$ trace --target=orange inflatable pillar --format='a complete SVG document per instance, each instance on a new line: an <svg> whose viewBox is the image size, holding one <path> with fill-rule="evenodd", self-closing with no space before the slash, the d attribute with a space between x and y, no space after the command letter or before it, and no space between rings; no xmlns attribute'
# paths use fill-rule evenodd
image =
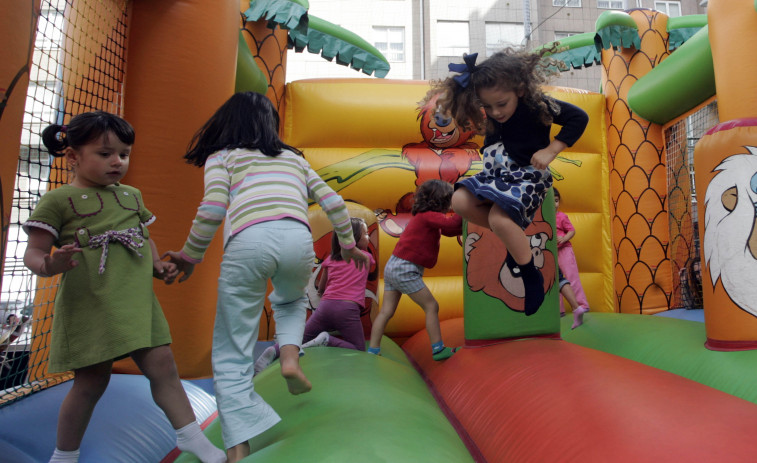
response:
<svg viewBox="0 0 757 463"><path fill-rule="evenodd" d="M700 198L704 195L704 203L700 200L699 214L700 234L702 241L702 286L707 340L705 345L711 350L734 350L757 349L757 285L754 280L757 275L757 235L755 207L757 184L757 118L745 119L720 123L704 135L696 145L694 155L696 183Z"/></svg>
<svg viewBox="0 0 757 463"><path fill-rule="evenodd" d="M757 37L757 3L753 0L717 0L708 3L708 13L709 35L712 51L720 121L726 121L757 116L757 84L754 80L757 76L757 54L746 51L740 44L746 44ZM738 41L734 42L734 37L738 37Z"/></svg>
<svg viewBox="0 0 757 463"><path fill-rule="evenodd" d="M726 2L722 0L710 3L708 10L709 35L712 49L719 113L721 122L700 139L695 148L694 157L697 189L701 198L704 192L704 207L698 207L700 232L702 238L702 282L707 340L705 345L711 350L734 350L757 349L757 244L756 210L757 196L757 55L745 52L732 41L737 36L741 44L757 39L757 4L752 0L734 0Z"/></svg>
<svg viewBox="0 0 757 463"><path fill-rule="evenodd" d="M233 94L239 36L239 3L235 0L210 1L202 0L168 0L164 1L134 0L131 8L128 54L128 75L125 88L125 118L135 126L136 140L129 172L124 182L142 190L146 207L155 214L157 219L150 230L160 252L170 249L177 250L183 246L203 192L203 169L185 164L182 158L193 135L221 104ZM222 252L220 233L188 282L168 286L155 282L156 293L168 320L173 338L173 351L182 377L203 377L211 374L210 356L216 301L216 290ZM137 372L132 363L118 362L118 371Z"/></svg>
<svg viewBox="0 0 757 463"><path fill-rule="evenodd" d="M627 100L629 90L633 84L668 56L667 43L667 16L656 11L639 9L627 12L636 24L641 41L640 49L613 47L602 50L602 85L606 98L610 179L610 188L614 276L617 310L622 313L654 313L668 309L672 288L671 266L666 251L669 241L668 215L666 209L667 184L662 127L632 113Z"/></svg>
<svg viewBox="0 0 757 463"><path fill-rule="evenodd" d="M39 8L39 0L4 2L0 16L0 212L0 256L4 256L7 242L16 172L18 161L24 109L29 79L29 73ZM0 271L4 263L4 259L0 259Z"/></svg>

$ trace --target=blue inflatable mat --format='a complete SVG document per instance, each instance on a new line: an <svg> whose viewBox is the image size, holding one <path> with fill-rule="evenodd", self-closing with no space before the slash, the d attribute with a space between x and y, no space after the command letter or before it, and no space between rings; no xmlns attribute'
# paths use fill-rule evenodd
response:
<svg viewBox="0 0 757 463"><path fill-rule="evenodd" d="M140 375L113 374L106 391L96 407L81 446L80 463L158 463L175 448L175 433L167 418L153 401L147 379ZM55 449L57 418L59 407L72 385L72 380L39 392L0 408L0 460L17 463L34 463L47 462ZM184 380L183 384L199 422L202 423L216 413L216 404L213 395Z"/></svg>

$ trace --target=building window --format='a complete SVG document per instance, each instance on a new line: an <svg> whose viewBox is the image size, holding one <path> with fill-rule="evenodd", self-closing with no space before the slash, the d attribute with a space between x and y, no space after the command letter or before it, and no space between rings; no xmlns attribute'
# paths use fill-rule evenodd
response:
<svg viewBox="0 0 757 463"><path fill-rule="evenodd" d="M555 37L555 41L579 34L578 32L555 31L554 35Z"/></svg>
<svg viewBox="0 0 757 463"><path fill-rule="evenodd" d="M624 0L597 0L597 8L602 9L625 9Z"/></svg>
<svg viewBox="0 0 757 463"><path fill-rule="evenodd" d="M581 6L581 0L552 0L553 2L553 6L562 7L569 7L580 8Z"/></svg>
<svg viewBox="0 0 757 463"><path fill-rule="evenodd" d="M490 56L506 47L519 46L522 44L525 37L523 24L513 23L486 22L485 26L486 44L486 56Z"/></svg>
<svg viewBox="0 0 757 463"><path fill-rule="evenodd" d="M469 23L460 21L438 21L437 26L438 56L460 56L464 53L468 53L470 48L469 35Z"/></svg>
<svg viewBox="0 0 757 463"><path fill-rule="evenodd" d="M395 27L373 26L374 42L374 46L386 57L389 62L405 62L405 31L404 27Z"/></svg>
<svg viewBox="0 0 757 463"><path fill-rule="evenodd" d="M670 17L677 17L681 16L681 5L680 1L654 1L654 9L663 13Z"/></svg>

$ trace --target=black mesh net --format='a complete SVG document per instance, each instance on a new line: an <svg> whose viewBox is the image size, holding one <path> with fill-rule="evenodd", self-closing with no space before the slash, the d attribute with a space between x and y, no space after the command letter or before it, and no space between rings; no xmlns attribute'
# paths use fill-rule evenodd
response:
<svg viewBox="0 0 757 463"><path fill-rule="evenodd" d="M26 234L20 229L41 196L47 191L68 182L68 172L62 160L52 158L41 144L40 133L50 123L66 124L76 114L99 109L122 115L122 102L127 34L127 0L41 0L29 71L29 89L15 87L14 91L27 93L21 139L18 148L18 165L3 261L2 290L0 301L0 405L8 403L27 394L71 378L71 374L48 374L46 368L52 322L53 303L60 276L39 279L24 266L23 257L26 245Z"/></svg>
<svg viewBox="0 0 757 463"><path fill-rule="evenodd" d="M700 249L697 217L697 193L694 181L694 166L693 157L695 144L705 132L718 123L718 114L716 101L712 101L693 113L671 124L665 131L667 165L670 241L670 254L673 279L673 290L670 308L702 309L702 302Z"/></svg>

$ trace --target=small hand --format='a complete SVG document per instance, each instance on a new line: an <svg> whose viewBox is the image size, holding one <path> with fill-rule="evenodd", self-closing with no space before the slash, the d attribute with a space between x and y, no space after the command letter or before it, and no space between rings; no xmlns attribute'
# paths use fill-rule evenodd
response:
<svg viewBox="0 0 757 463"><path fill-rule="evenodd" d="M545 170L548 166L551 161L555 159L556 154L547 149L541 149L534 154L531 159L531 165L537 169L541 170Z"/></svg>
<svg viewBox="0 0 757 463"><path fill-rule="evenodd" d="M185 281L190 277L194 270L195 264L187 261L183 258L179 252L171 251L167 251L160 257L163 259L169 256L169 263L174 264L176 267L175 274L167 284L171 284L180 273L184 273L177 282L181 283Z"/></svg>
<svg viewBox="0 0 757 463"><path fill-rule="evenodd" d="M78 261L72 258L74 254L83 251L74 243L70 243L59 248L53 251L53 253L45 256L40 272L46 276L50 276L68 271L79 265Z"/></svg>
<svg viewBox="0 0 757 463"><path fill-rule="evenodd" d="M368 256L356 247L354 247L349 249L341 248L341 255L345 262L349 262L354 260L356 267L360 270L369 265L369 260Z"/></svg>
<svg viewBox="0 0 757 463"><path fill-rule="evenodd" d="M170 262L159 260L153 262L153 277L163 280L167 284L172 284L175 279L178 275L178 267L174 262Z"/></svg>

